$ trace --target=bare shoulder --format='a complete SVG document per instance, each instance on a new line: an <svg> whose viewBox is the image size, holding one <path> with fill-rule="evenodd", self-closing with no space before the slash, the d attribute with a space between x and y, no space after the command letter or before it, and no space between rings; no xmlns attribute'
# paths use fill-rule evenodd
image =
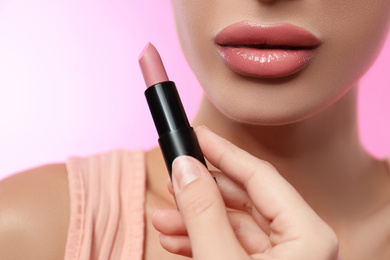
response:
<svg viewBox="0 0 390 260"><path fill-rule="evenodd" d="M67 177L67 172L65 164L51 164L25 171L11 176L5 179L0 182L0 251L3 259L63 259L64 257L69 220L70 209L68 184Z"/></svg>

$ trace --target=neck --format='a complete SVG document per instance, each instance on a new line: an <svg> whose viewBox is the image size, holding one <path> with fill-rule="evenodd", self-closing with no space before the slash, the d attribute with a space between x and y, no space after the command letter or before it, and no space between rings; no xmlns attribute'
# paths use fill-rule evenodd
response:
<svg viewBox="0 0 390 260"><path fill-rule="evenodd" d="M332 216L337 212L349 217L357 211L363 214L362 208L371 211L383 204L384 197L388 198L388 180L387 169L383 162L378 161L371 157L362 147L359 140L356 114L357 86L329 108L310 118L292 124L276 126L257 126L240 123L233 121L222 114L211 104L207 98L203 98L198 114L193 123L194 127L203 124L214 131L255 156L273 164L284 178L291 183L310 205L322 216L329 219L335 217L340 220L340 216ZM372 204L373 199L378 202L377 206ZM370 205L369 210L366 206L365 201ZM379 174L370 174L374 172L379 172Z"/></svg>

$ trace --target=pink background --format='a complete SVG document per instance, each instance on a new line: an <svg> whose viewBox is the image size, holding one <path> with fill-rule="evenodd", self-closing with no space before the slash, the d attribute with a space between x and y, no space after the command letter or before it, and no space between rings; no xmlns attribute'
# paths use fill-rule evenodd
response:
<svg viewBox="0 0 390 260"><path fill-rule="evenodd" d="M148 41L152 42L160 51L171 79L176 81L189 117L193 118L200 96L200 88L184 60L176 38L169 0L86 0L82 1L70 0L0 0L0 177L45 163L61 162L71 155L88 155L118 148L132 149L137 148L147 149L157 144L157 136L143 94L145 87L137 62L138 55ZM390 38L380 57L361 82L360 113L361 135L365 146L376 156L380 157L390 153L390 101Z"/></svg>

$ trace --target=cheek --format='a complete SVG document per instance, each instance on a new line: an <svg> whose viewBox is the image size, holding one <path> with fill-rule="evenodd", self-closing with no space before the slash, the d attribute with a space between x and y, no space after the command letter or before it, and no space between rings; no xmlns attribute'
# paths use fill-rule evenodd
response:
<svg viewBox="0 0 390 260"><path fill-rule="evenodd" d="M198 40L203 39L205 37L203 34L211 29L211 23L209 19L209 14L213 8L213 5L207 2L214 2L212 1L207 1L199 0L195 1L181 0L172 0L172 7L174 11L174 15L176 27L179 39L182 45L183 51L188 52L198 49L199 44Z"/></svg>
<svg viewBox="0 0 390 260"><path fill-rule="evenodd" d="M324 10L323 19L318 18L316 22L324 35L324 39L323 52L328 55L324 60L324 65L334 68L330 75L339 75L341 81L345 81L358 80L370 66L374 61L379 53L384 42L389 29L390 15L390 0L365 1L361 0L345 0L343 1L334 1L331 8L324 3L321 9Z"/></svg>
<svg viewBox="0 0 390 260"><path fill-rule="evenodd" d="M222 27L231 23L231 17L225 14L229 13L231 5L225 5L230 0L172 0L171 2L174 13L175 23L178 36L183 52L191 67L199 79L203 78L203 73L200 74L196 73L202 71L204 64L210 64L216 61L218 57L214 44L214 37Z"/></svg>
<svg viewBox="0 0 390 260"><path fill-rule="evenodd" d="M211 89L218 90L217 84L221 83L220 78L224 78L222 66L224 66L216 49L213 41L215 36L221 28L217 28L219 24L224 26L229 24L233 21L221 14L226 14L222 5L217 3L222 0L171 0L172 7L174 12L174 16L176 29L182 50L189 65L207 94L210 86L216 86ZM215 95L221 95L217 93Z"/></svg>

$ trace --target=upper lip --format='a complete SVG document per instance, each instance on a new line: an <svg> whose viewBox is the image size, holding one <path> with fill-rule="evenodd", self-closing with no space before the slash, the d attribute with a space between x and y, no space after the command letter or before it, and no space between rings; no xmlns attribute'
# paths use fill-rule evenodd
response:
<svg viewBox="0 0 390 260"><path fill-rule="evenodd" d="M223 46L244 46L260 48L287 48L291 47L296 48L315 48L323 42L312 33L305 29L294 25L285 23L281 24L260 24L248 21L243 21L228 26L220 31L216 36L215 39L216 44Z"/></svg>

